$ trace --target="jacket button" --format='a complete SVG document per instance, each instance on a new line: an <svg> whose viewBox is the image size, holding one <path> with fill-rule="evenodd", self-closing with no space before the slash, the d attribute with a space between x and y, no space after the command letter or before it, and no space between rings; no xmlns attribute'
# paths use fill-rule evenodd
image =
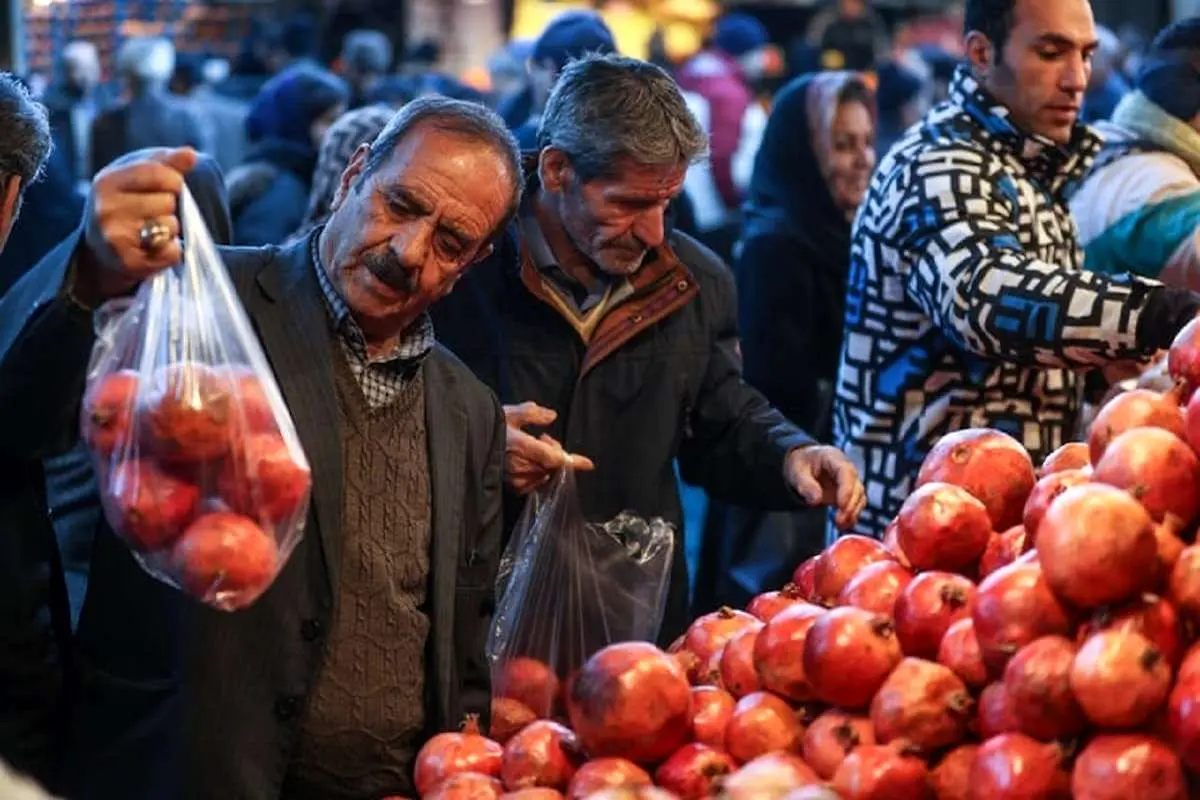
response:
<svg viewBox="0 0 1200 800"><path fill-rule="evenodd" d="M689 283L685 280L681 280L676 284L676 289L681 292L685 291L688 287Z"/></svg>
<svg viewBox="0 0 1200 800"><path fill-rule="evenodd" d="M641 323L644 319L643 315L639 313L634 313L631 318L631 322L636 325Z"/></svg>
<svg viewBox="0 0 1200 800"><path fill-rule="evenodd" d="M278 698L275 704L275 713L278 719L285 722L294 719L298 713L300 704L299 698L292 696L284 696Z"/></svg>
<svg viewBox="0 0 1200 800"><path fill-rule="evenodd" d="M301 628L301 635L304 640L310 642L316 641L321 636L322 630L322 625L319 619L308 619L303 622Z"/></svg>

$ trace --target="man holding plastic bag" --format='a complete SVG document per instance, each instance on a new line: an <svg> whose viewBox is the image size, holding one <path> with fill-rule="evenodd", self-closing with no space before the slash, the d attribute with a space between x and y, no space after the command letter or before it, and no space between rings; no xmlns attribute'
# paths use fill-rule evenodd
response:
<svg viewBox="0 0 1200 800"><path fill-rule="evenodd" d="M480 106L428 97L407 106L372 144L359 148L343 176L326 226L292 247L218 251L196 243L182 179L197 159L190 150L163 151L97 176L82 238L63 245L0 302L0 312L26 320L16 336L0 341L0 375L69 416L82 403L83 432L93 447L107 517L129 549L101 530L80 628L96 615L109 633L83 652L73 758L66 766L72 798L371 797L412 794L411 761L429 734L456 726L465 712L488 713L489 684L483 649L500 546L504 424L497 399L434 340L425 309L481 258L517 206L521 186L516 145L498 117ZM128 471L130 444L157 469L200 486L199 520L217 514L273 522L265 501L284 502L293 514L303 496L265 493L266 474L279 475L280 457L253 455L259 471L250 485L221 479L230 459L248 464L253 447L228 449L195 412L213 408L224 391L229 430L261 424L256 397L227 366L246 363L264 386L275 430L296 432L292 462L311 471L311 505L301 537L274 536L276 568L266 572L222 571L192 582L194 518L180 534L163 510L179 511L178 488L125 514L123 485L110 477ZM131 372L149 388L129 390L137 402L104 406L95 398L105 378L121 372L101 365L126 340L138 343ZM132 293L128 307L96 347L92 380L84 387L98 307ZM150 573L178 584L211 609L167 592L134 564L131 552ZM259 553L226 534L205 555ZM230 590L249 573L257 582L248 594L211 592L212 585ZM123 410L133 415L120 436L104 437ZM228 324L196 322L220 305ZM186 412L164 417L161 394ZM35 353L52 353L45 370L32 369Z"/></svg>

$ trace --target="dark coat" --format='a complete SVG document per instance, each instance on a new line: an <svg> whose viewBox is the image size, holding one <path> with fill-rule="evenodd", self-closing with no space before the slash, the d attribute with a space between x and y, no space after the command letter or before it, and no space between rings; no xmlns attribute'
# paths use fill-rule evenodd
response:
<svg viewBox="0 0 1200 800"><path fill-rule="evenodd" d="M209 148L205 130L186 101L162 91L150 91L123 104L101 113L93 121L91 135L91 168L93 176L114 160L132 151L153 147L177 147L188 146L206 152Z"/></svg>
<svg viewBox="0 0 1200 800"><path fill-rule="evenodd" d="M559 413L547 431L570 451L591 457L597 470L577 475L583 514L591 521L607 520L624 510L671 521L679 532L662 639L668 639L685 625L688 601L682 509L674 466L677 458L685 480L704 487L712 496L740 503L780 509L801 507L801 502L786 484L782 470L786 452L812 441L741 380L733 283L728 270L711 252L679 232L632 277L635 295L609 312L586 345L552 302L533 263L525 258L513 224L490 257L467 273L452 293L433 307L437 336L508 404L532 400ZM505 517L512 523L522 503L510 496Z"/></svg>
<svg viewBox="0 0 1200 800"><path fill-rule="evenodd" d="M230 615L197 604L143 573L127 550L103 524L94 544L88 592L77 630L79 677L71 723L66 790L72 798L276 798L294 747L309 691L322 664L324 633L330 629L335 587L340 577L341 441L327 321L305 240L287 249L222 249L222 254L282 389L314 473L313 504L304 537L272 587L250 608ZM427 670L429 732L453 727L466 711L488 716L490 685L484 650L501 539L504 424L496 399L450 354L439 347L425 364L433 513ZM0 339L2 401L31 415L27 431L74 428L93 336L90 316L58 296L76 239L50 255L2 301L3 318L14 322Z"/></svg>

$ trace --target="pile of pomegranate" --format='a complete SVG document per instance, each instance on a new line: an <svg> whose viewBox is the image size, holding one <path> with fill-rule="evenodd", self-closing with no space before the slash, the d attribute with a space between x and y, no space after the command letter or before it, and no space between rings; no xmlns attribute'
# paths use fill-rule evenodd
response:
<svg viewBox="0 0 1200 800"><path fill-rule="evenodd" d="M115 371L100 378L85 393L81 415L81 432L92 451L97 468L105 514L116 533L135 551L145 568L215 607L231 610L251 604L273 581L283 556L279 543L294 539L308 504L312 477L301 450L284 437L264 385L245 368L215 368L193 361L174 363L145 378L132 370Z"/></svg>

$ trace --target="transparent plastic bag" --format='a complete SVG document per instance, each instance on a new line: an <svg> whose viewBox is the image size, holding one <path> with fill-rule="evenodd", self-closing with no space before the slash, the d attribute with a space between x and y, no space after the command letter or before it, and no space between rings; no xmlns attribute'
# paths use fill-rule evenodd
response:
<svg viewBox="0 0 1200 800"><path fill-rule="evenodd" d="M589 656L611 643L634 640L655 641L663 618L675 544L674 527L661 519L646 520L626 512L603 524L586 523L579 505L573 471L565 468L545 487L530 498L501 559L498 581L499 599L487 647L494 697L517 701L540 718L562 714L560 688Z"/></svg>
<svg viewBox="0 0 1200 800"><path fill-rule="evenodd" d="M311 493L311 472L291 418L265 356L195 202L185 186L179 201L184 261L144 282L130 301L97 314L97 341L93 350L81 412L81 432L91 451L106 519L147 572L215 608L231 611L249 605L269 587L302 535Z"/></svg>

